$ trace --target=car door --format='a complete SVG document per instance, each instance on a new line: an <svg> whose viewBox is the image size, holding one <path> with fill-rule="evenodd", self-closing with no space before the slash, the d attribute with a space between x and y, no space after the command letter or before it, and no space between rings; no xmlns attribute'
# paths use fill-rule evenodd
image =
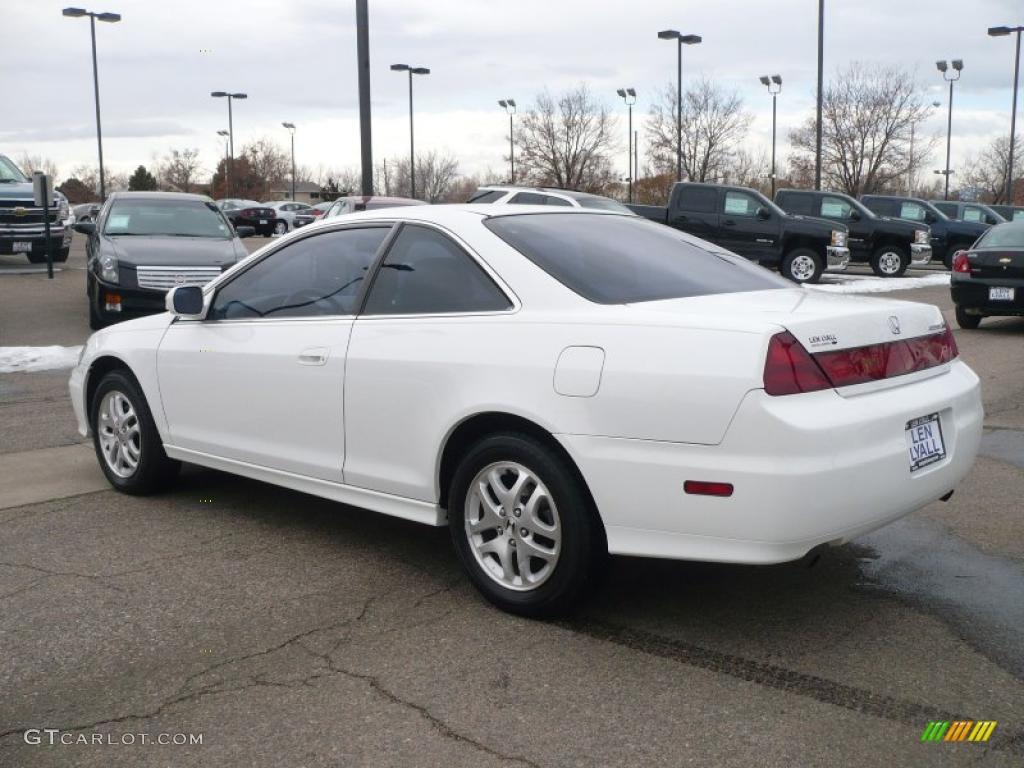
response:
<svg viewBox="0 0 1024 768"><path fill-rule="evenodd" d="M765 256L776 247L776 238L774 234L777 228L777 222L759 218L758 213L763 204L754 195L738 190L725 190L722 200L719 231L717 243L738 254L751 259L759 259Z"/></svg>
<svg viewBox="0 0 1024 768"><path fill-rule="evenodd" d="M667 219L669 225L700 238L710 241L716 241L718 236L719 222L718 202L719 190L713 187L680 185L678 193L671 198Z"/></svg>
<svg viewBox="0 0 1024 768"><path fill-rule="evenodd" d="M819 209L814 215L843 225L849 228L848 245L851 253L865 258L872 247L871 236L874 228L870 221L861 218L859 210L854 216L855 209L845 198L825 194L821 196Z"/></svg>
<svg viewBox="0 0 1024 768"><path fill-rule="evenodd" d="M446 232L426 225L403 224L374 278L364 308L353 327L346 363L345 396L346 456L344 470L346 484L427 502L436 502L435 482L439 447L453 420L465 415L466 402L488 397L479 390L480 371L493 371L496 376L506 369L510 329L508 318L515 305L493 275L465 246Z"/></svg>
<svg viewBox="0 0 1024 768"><path fill-rule="evenodd" d="M215 289L205 321L176 320L167 330L158 349L157 370L165 415L169 426L169 443L178 448L334 482L343 481L344 433L343 388L346 349L360 294L374 258L391 229L391 224L368 224L315 233L280 247Z"/></svg>

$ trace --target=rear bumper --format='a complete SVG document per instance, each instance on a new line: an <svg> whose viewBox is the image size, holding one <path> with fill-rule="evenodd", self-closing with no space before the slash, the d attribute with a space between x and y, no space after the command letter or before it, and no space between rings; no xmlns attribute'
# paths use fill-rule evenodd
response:
<svg viewBox="0 0 1024 768"><path fill-rule="evenodd" d="M929 244L911 243L911 260L910 265L914 267L920 267L929 264L932 258L933 251Z"/></svg>
<svg viewBox="0 0 1024 768"><path fill-rule="evenodd" d="M826 271L841 271L845 270L850 260L850 250L846 247L828 246L826 249Z"/></svg>
<svg viewBox="0 0 1024 768"><path fill-rule="evenodd" d="M757 389L746 394L722 443L712 446L573 435L558 436L582 471L605 523L610 552L617 554L743 563L773 563L797 559L822 543L841 543L929 504L951 491L970 469L980 442L983 416L978 378L964 363L955 360L943 373L886 390L845 397L832 390L787 397L772 397ZM905 430L908 420L938 412L947 454L943 460L910 474ZM685 480L705 480L733 483L735 492L728 499L684 494Z"/></svg>
<svg viewBox="0 0 1024 768"><path fill-rule="evenodd" d="M1010 280L994 278L989 279L972 277L965 279L951 279L951 296L957 306L967 310L975 310L977 314L990 315L1024 315L1024 280ZM989 287L1009 287L1014 289L1014 298L1010 300L990 300Z"/></svg>

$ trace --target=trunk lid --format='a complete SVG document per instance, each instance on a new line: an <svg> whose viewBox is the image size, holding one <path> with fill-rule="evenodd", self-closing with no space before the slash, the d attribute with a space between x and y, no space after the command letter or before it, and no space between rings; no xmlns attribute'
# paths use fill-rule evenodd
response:
<svg viewBox="0 0 1024 768"><path fill-rule="evenodd" d="M1024 249L997 248L972 250L967 252L971 277L1006 279L1024 279Z"/></svg>

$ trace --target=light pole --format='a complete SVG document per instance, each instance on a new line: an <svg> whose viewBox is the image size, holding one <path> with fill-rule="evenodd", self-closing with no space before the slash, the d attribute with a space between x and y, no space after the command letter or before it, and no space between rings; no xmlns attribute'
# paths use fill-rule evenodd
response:
<svg viewBox="0 0 1024 768"><path fill-rule="evenodd" d="M823 58L824 36L824 0L819 0L818 9L817 67L816 125L815 186L815 190L821 191L823 127Z"/></svg>
<svg viewBox="0 0 1024 768"><path fill-rule="evenodd" d="M1017 110L1017 99L1020 63L1021 39L1021 34L1024 30L1024 26L1011 27L1001 26L988 28L988 35L995 37L1008 35L1016 32L1016 49L1014 69L1014 78L1012 104L1008 166L1006 192L1006 204L1013 205L1014 201L1013 194L1013 172L1015 137L1015 122Z"/></svg>
<svg viewBox="0 0 1024 768"><path fill-rule="evenodd" d="M291 139L291 198L294 203L296 197L296 181L295 158L295 136L296 126L290 122L283 122L282 126L289 130Z"/></svg>
<svg viewBox="0 0 1024 768"><path fill-rule="evenodd" d="M415 183L415 165L414 142L413 115L413 75L425 75L430 74L430 69L422 67L415 67L405 64L394 64L389 68L393 71L407 71L409 75L409 112L410 134L410 186L411 190L410 197L415 198L416 194Z"/></svg>
<svg viewBox="0 0 1024 768"><path fill-rule="evenodd" d="M243 93L231 93L223 91L211 92L211 97L218 98L226 97L228 105L229 127L228 131L229 147L229 166L230 168L228 177L233 181L234 177L233 168L233 160L234 156L233 143L233 126L232 99L247 99L247 94Z"/></svg>
<svg viewBox="0 0 1024 768"><path fill-rule="evenodd" d="M682 181L682 91L681 87L682 71L682 46L702 43L702 37L694 34L684 35L675 30L664 30L657 33L659 39L674 40L678 41L677 62L677 139L676 143L677 165L677 181Z"/></svg>
<svg viewBox="0 0 1024 768"><path fill-rule="evenodd" d="M95 105L99 167L100 193L101 202L105 200L105 179L103 159L102 137L100 113L100 100L99 96L95 25L97 19L104 22L113 23L119 22L122 18L120 14L107 12L97 13L74 7L69 7L62 10L62 16L74 18L88 16L90 20Z"/></svg>
<svg viewBox="0 0 1024 768"><path fill-rule="evenodd" d="M636 102L636 92L634 88L619 88L617 93L624 101L628 108L628 151L627 155L628 161L628 201L633 204L633 177L634 173L632 140L633 136L632 119L632 107Z"/></svg>
<svg viewBox="0 0 1024 768"><path fill-rule="evenodd" d="M225 179L224 196L227 197L227 192L229 185L228 167L229 149L228 141L229 133L227 130L222 129L217 131L217 135L225 139L225 152L224 159L225 163L224 167Z"/></svg>
<svg viewBox="0 0 1024 768"><path fill-rule="evenodd" d="M498 101L499 106L507 112L509 117L509 122L510 158L510 183L515 184L514 148L513 131L513 116L516 112L516 103L514 99L503 99Z"/></svg>
<svg viewBox="0 0 1024 768"><path fill-rule="evenodd" d="M945 170L938 172L945 176L945 184L944 199L949 200L949 179L952 172L950 168L951 133L952 106L953 100L953 84L959 79L963 66L963 60L954 58L948 65L945 60L937 61L935 65L949 85L948 119L947 126L947 148ZM949 73L950 65L955 75Z"/></svg>
<svg viewBox="0 0 1024 768"><path fill-rule="evenodd" d="M761 83L767 87L772 97L772 141L771 164L771 197L774 198L776 189L776 140L777 96L781 90L782 80L780 75L777 74L773 75L759 77Z"/></svg>

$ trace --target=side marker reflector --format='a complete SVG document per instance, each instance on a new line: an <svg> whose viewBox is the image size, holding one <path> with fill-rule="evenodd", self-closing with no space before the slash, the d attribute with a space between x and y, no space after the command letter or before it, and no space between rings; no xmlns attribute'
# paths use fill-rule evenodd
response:
<svg viewBox="0 0 1024 768"><path fill-rule="evenodd" d="M685 481L684 486L685 493L695 495L702 495L722 497L728 497L732 495L734 488L731 483L712 482L702 481Z"/></svg>

